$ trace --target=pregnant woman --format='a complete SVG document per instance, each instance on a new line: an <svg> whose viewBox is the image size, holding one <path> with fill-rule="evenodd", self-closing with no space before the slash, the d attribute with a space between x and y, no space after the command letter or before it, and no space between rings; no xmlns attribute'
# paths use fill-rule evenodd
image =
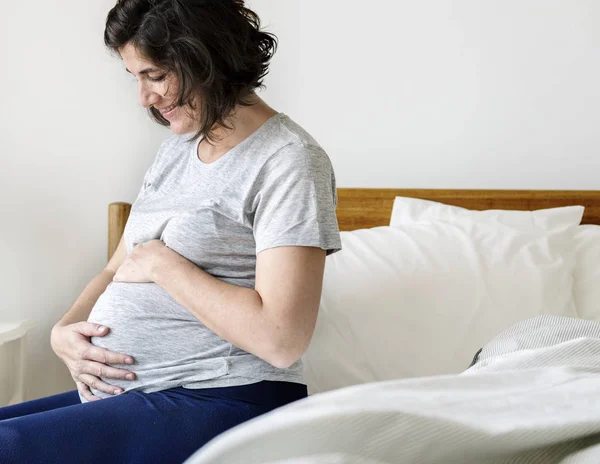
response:
<svg viewBox="0 0 600 464"><path fill-rule="evenodd" d="M276 37L260 30L259 18L239 0L120 0L107 16L105 44L123 60L124 67L138 82L140 102L157 122L172 131L161 145L133 205L121 242L105 269L91 281L69 311L52 329L51 344L56 353L66 364L76 384L77 390L0 409L0 463L181 463L210 439L236 425L307 395L300 359L313 334L320 300L326 255L342 249L334 207L337 201L334 171L326 153L308 133L284 114L275 111L256 95L276 47Z"/></svg>

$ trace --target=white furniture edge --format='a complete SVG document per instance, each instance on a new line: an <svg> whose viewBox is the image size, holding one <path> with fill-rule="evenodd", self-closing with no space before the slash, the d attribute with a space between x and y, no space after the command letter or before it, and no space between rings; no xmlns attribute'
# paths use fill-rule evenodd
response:
<svg viewBox="0 0 600 464"><path fill-rule="evenodd" d="M35 322L28 320L21 321L12 323L0 323L0 345L1 345L20 338L24 336L29 330L35 326Z"/></svg>

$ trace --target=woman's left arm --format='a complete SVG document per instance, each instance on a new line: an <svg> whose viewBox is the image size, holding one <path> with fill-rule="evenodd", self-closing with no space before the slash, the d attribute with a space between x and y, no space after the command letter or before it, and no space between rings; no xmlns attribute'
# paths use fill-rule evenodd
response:
<svg viewBox="0 0 600 464"><path fill-rule="evenodd" d="M115 275L114 281L154 282L163 288L180 304L188 310L217 335L238 347L253 354L279 368L287 368L299 359L308 347L315 327L321 296L326 255L326 251L318 247L288 246L276 247L263 250L257 255L255 290L230 284L214 277L168 247L161 240L154 240L136 246Z"/></svg>

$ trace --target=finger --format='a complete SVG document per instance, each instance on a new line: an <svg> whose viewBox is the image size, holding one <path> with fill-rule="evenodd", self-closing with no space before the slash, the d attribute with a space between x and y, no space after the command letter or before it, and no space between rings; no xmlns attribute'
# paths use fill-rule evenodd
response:
<svg viewBox="0 0 600 464"><path fill-rule="evenodd" d="M77 390L81 395L83 397L88 401L96 401L101 399L101 398L92 394L90 389L85 383L78 381L76 381Z"/></svg>
<svg viewBox="0 0 600 464"><path fill-rule="evenodd" d="M122 369L114 368L102 363L92 361L88 361L84 366L84 372L95 376L101 378L106 378L128 380L135 380L136 376L133 372Z"/></svg>
<svg viewBox="0 0 600 464"><path fill-rule="evenodd" d="M134 359L130 356L110 351L103 348L92 345L90 345L86 351L84 357L89 360L99 362L105 364L134 364Z"/></svg>
<svg viewBox="0 0 600 464"><path fill-rule="evenodd" d="M95 336L100 337L104 336L108 334L109 330L108 328L99 324L86 322L80 322L73 325L76 332L89 337Z"/></svg>
<svg viewBox="0 0 600 464"><path fill-rule="evenodd" d="M116 395L123 392L123 388L113 386L106 383L97 377L89 374L80 374L78 378L89 387L102 392L112 395Z"/></svg>

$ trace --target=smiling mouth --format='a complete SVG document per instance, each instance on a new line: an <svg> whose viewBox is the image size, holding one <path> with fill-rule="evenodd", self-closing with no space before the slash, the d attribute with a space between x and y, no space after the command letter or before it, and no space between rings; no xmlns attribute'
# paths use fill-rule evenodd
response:
<svg viewBox="0 0 600 464"><path fill-rule="evenodd" d="M178 105L174 104L170 106L163 109L158 109L162 115L169 113L174 110L177 106Z"/></svg>

